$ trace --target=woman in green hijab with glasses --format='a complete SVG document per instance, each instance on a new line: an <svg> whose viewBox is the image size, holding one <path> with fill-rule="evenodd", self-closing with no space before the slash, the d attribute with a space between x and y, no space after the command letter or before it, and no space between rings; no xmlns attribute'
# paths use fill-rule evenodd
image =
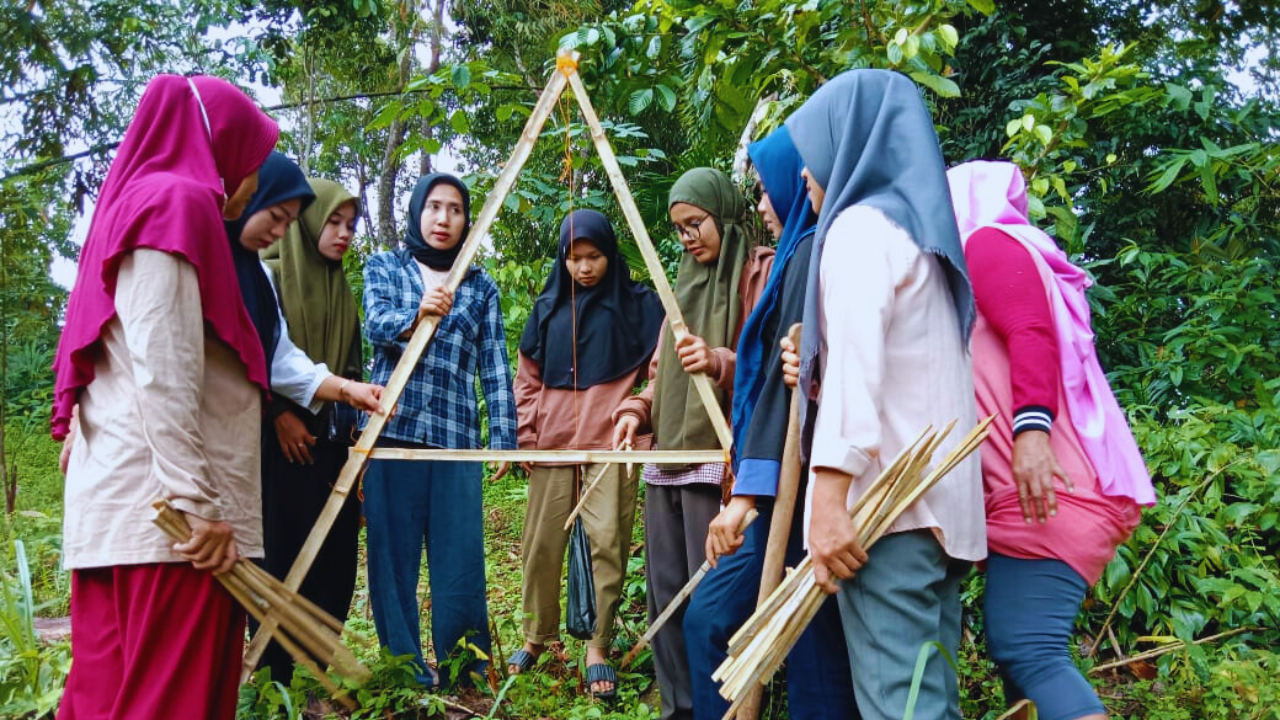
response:
<svg viewBox="0 0 1280 720"><path fill-rule="evenodd" d="M358 200L341 185L325 179L308 180L317 199L289 227L283 239L260 253L270 271L291 340L314 362L325 364L332 372L353 382L363 379L362 345L357 305L341 262L353 239L359 211ZM328 401L316 414L275 394L268 405L263 439L262 474L265 569L278 578L286 576L321 511L346 460L357 413L348 406ZM349 497L299 591L339 620L346 619L356 580L360 504ZM260 666L272 668L271 678L289 684L294 662L283 649L273 642L264 655Z"/></svg>
<svg viewBox="0 0 1280 720"><path fill-rule="evenodd" d="M652 432L655 446L666 451L719 448L718 438L689 375L702 372L712 377L721 409L727 416L731 405L738 333L761 293L772 267L773 249L756 247L757 231L751 205L724 172L704 166L684 173L669 193L669 214L685 252L676 282L677 301L691 333L676 343L665 327L650 373L651 381L642 393L627 400L614 412L614 446L635 445L637 435ZM645 514L649 618L651 622L672 599L702 563L709 522L718 514L728 470L722 462L687 466L646 465L642 475L647 487ZM681 611L653 639L654 662L660 689L663 720L693 718L689 671L683 636Z"/></svg>

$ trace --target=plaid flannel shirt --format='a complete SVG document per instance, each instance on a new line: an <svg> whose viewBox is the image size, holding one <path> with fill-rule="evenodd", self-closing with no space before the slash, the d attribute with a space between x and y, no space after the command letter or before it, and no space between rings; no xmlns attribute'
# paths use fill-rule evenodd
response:
<svg viewBox="0 0 1280 720"><path fill-rule="evenodd" d="M380 436L449 449L475 449L481 447L479 411L475 380L478 372L490 423L490 448L503 450L517 449L515 403L497 286L490 276L476 265L471 268L455 294L452 309L443 319L401 394L396 412ZM407 250L402 249L370 256L364 270L365 334L375 349L371 382L385 386L408 344L400 335L412 326L424 291L420 270Z"/></svg>

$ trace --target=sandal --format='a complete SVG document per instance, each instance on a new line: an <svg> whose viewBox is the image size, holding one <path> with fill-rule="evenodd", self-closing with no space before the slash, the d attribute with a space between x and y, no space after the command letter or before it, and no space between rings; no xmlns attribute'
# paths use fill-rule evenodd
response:
<svg viewBox="0 0 1280 720"><path fill-rule="evenodd" d="M588 692L595 698L608 701L616 700L619 681L615 669L606 663L597 663L587 667L586 681ZM606 692L594 692L591 688L596 682L605 682L613 684L613 688Z"/></svg>
<svg viewBox="0 0 1280 720"><path fill-rule="evenodd" d="M513 675L522 673L533 667L537 660L536 656L522 648L510 656L507 663L508 673Z"/></svg>

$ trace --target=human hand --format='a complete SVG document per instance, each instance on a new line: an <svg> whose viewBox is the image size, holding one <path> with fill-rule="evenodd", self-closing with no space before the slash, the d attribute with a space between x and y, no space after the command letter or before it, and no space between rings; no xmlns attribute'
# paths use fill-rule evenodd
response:
<svg viewBox="0 0 1280 720"><path fill-rule="evenodd" d="M689 374L704 373L711 369L712 362L710 349L702 338L692 334L686 334L675 343L675 349L685 372Z"/></svg>
<svg viewBox="0 0 1280 720"><path fill-rule="evenodd" d="M227 522L213 522L189 513L184 513L186 521L192 532L191 538L187 542L175 544L172 548L185 559L190 561L197 570L212 570L215 575L222 574L230 570L239 557L233 527Z"/></svg>
<svg viewBox="0 0 1280 720"><path fill-rule="evenodd" d="M813 498L808 540L816 582L826 593L833 594L838 590L836 579L844 580L852 577L867 561L867 555L860 543L855 529L846 508L848 476L831 470L817 470L812 490Z"/></svg>
<svg viewBox="0 0 1280 720"><path fill-rule="evenodd" d="M1044 524L1057 513L1057 503L1053 481L1054 477L1061 479L1067 491L1073 493L1074 485L1067 473L1060 465L1052 448L1049 434L1039 430L1025 430L1014 439L1012 467L1024 519L1027 524L1039 523Z"/></svg>
<svg viewBox="0 0 1280 720"><path fill-rule="evenodd" d="M791 388L795 388L798 384L800 365L798 349L789 337L783 337L780 341L783 378L785 384Z"/></svg>
<svg viewBox="0 0 1280 720"><path fill-rule="evenodd" d="M419 307L419 316L437 316L442 317L448 314L451 310L454 296L453 292L443 287L438 287L424 294Z"/></svg>
<svg viewBox="0 0 1280 720"><path fill-rule="evenodd" d="M65 475L66 474L72 447L78 433L78 405L73 410L72 417L69 424L68 432L64 440L60 451L59 462L60 471Z"/></svg>
<svg viewBox="0 0 1280 720"><path fill-rule="evenodd" d="M302 421L297 415L290 411L284 411L278 415L274 423L275 431L282 450L288 462L308 465L315 464L309 449L316 444L316 437L311 435Z"/></svg>
<svg viewBox="0 0 1280 720"><path fill-rule="evenodd" d="M639 427L639 418L630 413L624 413L617 422L614 429L613 440L613 448L633 447L635 443L635 435Z"/></svg>
<svg viewBox="0 0 1280 720"><path fill-rule="evenodd" d="M756 502L754 496L734 496L727 505L710 523L705 546L706 559L715 568L719 557L733 554L745 542L745 535L742 531L743 522L748 512L755 508Z"/></svg>
<svg viewBox="0 0 1280 720"><path fill-rule="evenodd" d="M385 414L380 403L383 387L367 383L353 381L343 384L339 393L342 401L356 409L371 413Z"/></svg>

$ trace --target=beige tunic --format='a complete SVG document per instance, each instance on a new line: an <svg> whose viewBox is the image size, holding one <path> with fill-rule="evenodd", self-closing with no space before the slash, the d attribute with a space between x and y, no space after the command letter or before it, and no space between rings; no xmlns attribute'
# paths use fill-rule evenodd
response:
<svg viewBox="0 0 1280 720"><path fill-rule="evenodd" d="M115 296L116 317L104 327L93 381L81 392L79 406L80 429L73 442L65 485L64 564L69 569L161 562L180 562L169 539L151 523L151 501L165 497L181 510L232 524L240 554L249 557L262 557L261 502L259 472L261 401L258 388L249 382L236 352L205 328L196 269L178 256L141 248L126 256L120 267Z"/></svg>
<svg viewBox="0 0 1280 720"><path fill-rule="evenodd" d="M908 234L875 208L854 205L837 216L829 230L820 265L820 301L823 343L820 349L821 379L810 466L841 471L854 477L847 498L850 507L889 463L929 425L939 430L954 419L959 423L934 456L940 460L976 423L971 361L957 328L956 314L938 258L921 251ZM977 452L961 463L901 516L889 532L933 529L950 557L974 561L986 557L985 518L979 457Z"/></svg>

